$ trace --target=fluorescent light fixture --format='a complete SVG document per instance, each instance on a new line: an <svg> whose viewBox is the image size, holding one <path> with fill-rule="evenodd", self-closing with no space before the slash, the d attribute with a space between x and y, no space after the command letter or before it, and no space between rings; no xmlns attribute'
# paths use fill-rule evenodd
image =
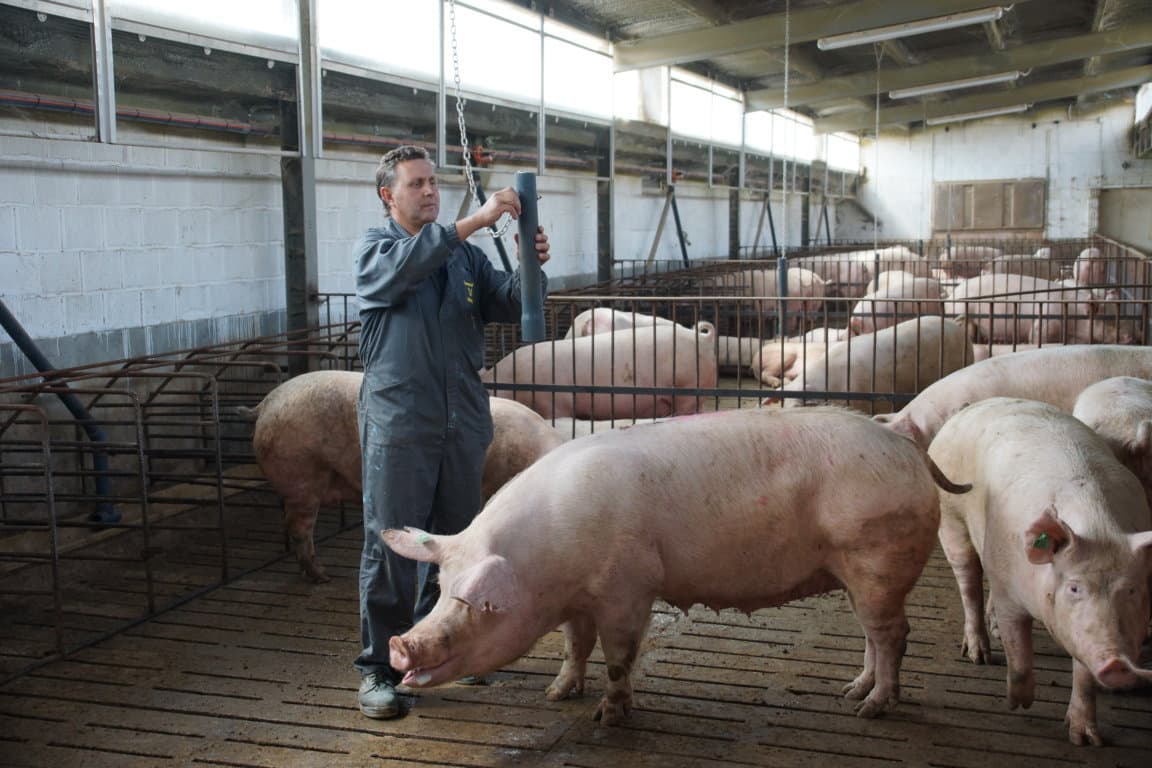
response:
<svg viewBox="0 0 1152 768"><path fill-rule="evenodd" d="M915 21L818 38L818 47L822 50L830 50L857 45L882 41L999 20L1010 7L993 6L964 12L922 19Z"/></svg>
<svg viewBox="0 0 1152 768"><path fill-rule="evenodd" d="M923 95L961 89L1014 81L1026 74L1017 70L1000 73L955 80L901 89L891 90L888 95L893 99L911 98Z"/></svg>
<svg viewBox="0 0 1152 768"><path fill-rule="evenodd" d="M925 120L926 125L933 126L947 123L964 121L1023 112L1031 108L1031 103L1004 107L930 118Z"/></svg>

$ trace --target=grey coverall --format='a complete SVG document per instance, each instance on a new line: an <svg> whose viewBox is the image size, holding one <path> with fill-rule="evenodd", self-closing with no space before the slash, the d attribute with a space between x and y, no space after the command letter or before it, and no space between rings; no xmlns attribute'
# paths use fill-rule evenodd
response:
<svg viewBox="0 0 1152 768"><path fill-rule="evenodd" d="M357 405L363 457L363 499L365 538L360 570L362 652L354 663L361 675L390 670L388 642L391 636L405 632L437 602L439 589L429 569L421 563L417 606L418 565L387 550L379 536L383 529L413 526L437 534L454 534L465 528L480 510L483 463L494 433L487 392L477 376L483 362L485 321L516 322L520 320L520 276L494 270L483 251L459 240L454 225L427 224L413 237L390 218L384 227L370 229L357 246L357 292L361 321L360 354L365 373Z"/></svg>

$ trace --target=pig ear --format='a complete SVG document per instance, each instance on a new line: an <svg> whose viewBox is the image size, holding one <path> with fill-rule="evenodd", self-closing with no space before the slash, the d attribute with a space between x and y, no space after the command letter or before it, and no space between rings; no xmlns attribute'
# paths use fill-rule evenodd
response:
<svg viewBox="0 0 1152 768"><path fill-rule="evenodd" d="M443 555L442 537L432 535L418 529L407 527L403 530L389 529L382 532L381 536L385 544L395 553L410 559L423 562L439 563Z"/></svg>
<svg viewBox="0 0 1152 768"><path fill-rule="evenodd" d="M1130 547L1134 556L1139 557L1143 556L1147 573L1150 579L1152 579L1152 531L1147 531L1142 533L1130 534L1128 537Z"/></svg>
<svg viewBox="0 0 1152 768"><path fill-rule="evenodd" d="M1048 507L1031 525L1025 535L1026 556L1032 564L1039 565L1053 562L1054 556L1074 543L1074 533L1057 518L1055 507Z"/></svg>
<svg viewBox="0 0 1152 768"><path fill-rule="evenodd" d="M504 558L497 555L489 555L463 573L450 588L449 596L466 604L473 609L482 612L498 612L507 611L519 603L519 585L513 566Z"/></svg>
<svg viewBox="0 0 1152 768"><path fill-rule="evenodd" d="M1134 440L1128 444L1127 449L1133 454L1141 456L1147 456L1152 450L1152 420L1143 420L1137 427L1136 435Z"/></svg>
<svg viewBox="0 0 1152 768"><path fill-rule="evenodd" d="M904 437L919 445L923 437L923 433L911 418L900 418L896 413L891 414L879 414L872 417L874 421L883 424L888 427L891 431Z"/></svg>

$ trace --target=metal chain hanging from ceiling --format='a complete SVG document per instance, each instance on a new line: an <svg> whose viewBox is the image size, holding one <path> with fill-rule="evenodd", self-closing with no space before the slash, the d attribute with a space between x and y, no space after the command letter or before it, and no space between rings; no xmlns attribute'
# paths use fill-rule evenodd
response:
<svg viewBox="0 0 1152 768"><path fill-rule="evenodd" d="M482 205L477 190L471 163L470 150L467 138L464 111L464 102L462 91L456 29L456 9L455 0L449 0L449 21L454 81L456 92L456 105L457 115L465 174L471 198L478 208ZM504 235L512 220L510 216L506 216L499 227L493 226L488 229L496 239Z"/></svg>

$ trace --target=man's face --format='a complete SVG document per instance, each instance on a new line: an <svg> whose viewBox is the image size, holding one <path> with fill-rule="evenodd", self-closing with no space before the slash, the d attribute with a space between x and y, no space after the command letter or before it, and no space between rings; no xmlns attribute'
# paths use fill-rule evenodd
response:
<svg viewBox="0 0 1152 768"><path fill-rule="evenodd" d="M440 199L434 166L430 161L422 159L413 159L401 162L396 167L396 180L391 188L381 188L379 192L382 199L388 207L391 215L399 225L411 234L417 234L425 224L436 221L439 213Z"/></svg>

